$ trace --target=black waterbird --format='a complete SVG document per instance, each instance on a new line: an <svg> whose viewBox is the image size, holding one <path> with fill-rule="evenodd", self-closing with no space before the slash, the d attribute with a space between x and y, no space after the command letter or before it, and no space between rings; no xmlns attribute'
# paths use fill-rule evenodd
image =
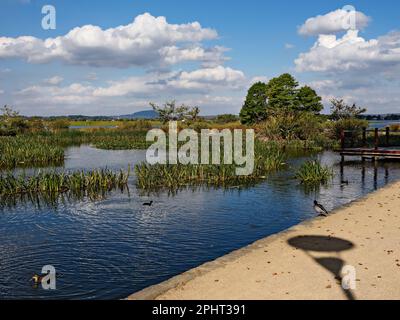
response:
<svg viewBox="0 0 400 320"><path fill-rule="evenodd" d="M150 202L143 203L143 206L152 206L153 202L154 201L150 201Z"/></svg>

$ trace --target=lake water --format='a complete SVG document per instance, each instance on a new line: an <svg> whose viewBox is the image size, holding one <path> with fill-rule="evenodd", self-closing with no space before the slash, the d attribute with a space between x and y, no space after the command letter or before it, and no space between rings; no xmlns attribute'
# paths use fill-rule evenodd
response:
<svg viewBox="0 0 400 320"><path fill-rule="evenodd" d="M383 129L391 125L396 124L400 124L400 121L396 120L383 120L381 121L370 121L369 124L370 129L376 129L374 128Z"/></svg>
<svg viewBox="0 0 400 320"><path fill-rule="evenodd" d="M359 162L349 163L345 166L342 179L340 173L339 157L330 151L318 156L335 170L335 178L333 183L316 191L308 192L293 179L293 168L300 164L305 158L291 159L289 168L272 175L263 183L248 189L215 189L183 190L172 196L165 191L155 195L144 195L134 188L135 176L130 178L130 193L113 192L104 199L95 202L87 199L76 201L65 199L59 202L56 207L17 201L15 205L0 208L0 298L7 299L120 299L148 286L152 285L249 244L259 239L286 229L314 216L312 200L317 199L330 210L345 204L400 178L400 163L380 163L375 166L367 161L364 167ZM68 149L65 170L107 167L111 169L126 168L144 159L145 151L104 151L84 146ZM57 290L51 291L33 288L29 281L34 273L40 273L43 265L53 265L57 271ZM144 207L142 202L154 200L153 207ZM340 184L343 179L349 181L348 185Z"/></svg>

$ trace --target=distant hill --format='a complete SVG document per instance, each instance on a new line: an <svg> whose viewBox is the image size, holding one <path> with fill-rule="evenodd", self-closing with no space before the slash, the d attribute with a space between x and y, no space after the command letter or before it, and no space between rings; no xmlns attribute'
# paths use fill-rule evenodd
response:
<svg viewBox="0 0 400 320"><path fill-rule="evenodd" d="M158 113L153 110L147 110L143 111L140 111L132 114L124 115L119 116L120 119L153 119L158 118Z"/></svg>

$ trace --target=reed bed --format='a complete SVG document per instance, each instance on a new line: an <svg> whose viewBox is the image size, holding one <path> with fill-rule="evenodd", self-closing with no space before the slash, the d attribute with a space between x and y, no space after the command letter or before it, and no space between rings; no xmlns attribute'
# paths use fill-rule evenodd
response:
<svg viewBox="0 0 400 320"><path fill-rule="evenodd" d="M0 137L0 168L12 168L24 166L44 166L54 164L62 164L64 160L64 149L61 147L53 144L47 143L44 141L36 138L22 137Z"/></svg>
<svg viewBox="0 0 400 320"><path fill-rule="evenodd" d="M258 142L255 144L255 157L254 170L252 174L247 176L240 176L236 174L237 165L233 164L205 165L200 164L196 165L184 165L180 164L174 165L167 164L167 165L142 163L135 166L135 171L137 178L136 182L139 189L144 190L171 189L170 190L178 189L183 186L197 186L199 185L228 187L244 185L265 179L267 174L284 166L286 158L284 152L277 148Z"/></svg>
<svg viewBox="0 0 400 320"><path fill-rule="evenodd" d="M94 195L103 191L108 191L119 188L123 189L127 187L130 169L126 172L122 171L115 173L107 169L87 171L78 171L70 173L62 172L44 172L40 171L32 176L27 176L23 174L17 176L11 173L0 176L0 196L7 196L29 194L46 194L55 195L68 192L75 194L83 194Z"/></svg>
<svg viewBox="0 0 400 320"><path fill-rule="evenodd" d="M320 161L315 160L311 160L306 162L298 169L296 174L296 178L300 180L302 184L308 185L317 184L324 184L328 182L333 176L333 171L329 167L321 165Z"/></svg>
<svg viewBox="0 0 400 320"><path fill-rule="evenodd" d="M121 150L146 149L152 144L147 142L146 143L145 134L145 133L139 132L132 134L105 136L95 137L91 139L91 143L98 149L111 150Z"/></svg>
<svg viewBox="0 0 400 320"><path fill-rule="evenodd" d="M18 167L34 167L55 166L62 165L64 160L64 148L71 146L78 146L84 144L91 144L96 148L108 150L119 150L146 149L150 144L145 141L146 132L140 131L126 131L109 129L107 130L89 130L85 131L73 130L66 130L53 133L51 132L45 132L38 134L29 134L10 137L0 137L0 169L12 169Z"/></svg>

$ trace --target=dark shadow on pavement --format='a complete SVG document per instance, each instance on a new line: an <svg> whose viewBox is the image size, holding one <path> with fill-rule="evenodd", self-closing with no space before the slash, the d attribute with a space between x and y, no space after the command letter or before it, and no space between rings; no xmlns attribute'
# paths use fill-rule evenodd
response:
<svg viewBox="0 0 400 320"><path fill-rule="evenodd" d="M355 247L352 242L340 238L324 236L298 236L288 240L288 244L296 248L304 251L316 262L334 275L334 277L338 282L348 300L356 300L351 290L345 290L340 283L342 282L341 271L345 265L345 261L338 257L323 257L321 258L313 257L310 252L327 253L334 253L338 254L340 252L349 250Z"/></svg>

